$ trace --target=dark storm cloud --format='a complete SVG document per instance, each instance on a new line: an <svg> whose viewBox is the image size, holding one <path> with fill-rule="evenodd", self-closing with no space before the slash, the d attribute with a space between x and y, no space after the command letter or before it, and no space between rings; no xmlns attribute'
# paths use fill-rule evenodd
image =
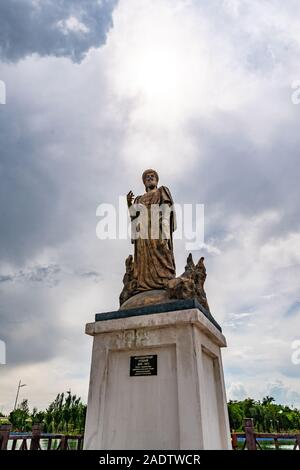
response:
<svg viewBox="0 0 300 470"><path fill-rule="evenodd" d="M40 253L41 249L54 246L76 237L80 230L88 228L91 237L95 237L96 216L95 211L106 191L106 187L100 184L101 179L107 172L103 163L103 154L110 154L110 147L117 145L118 140L114 135L114 129L108 129L104 115L101 121L101 129L98 128L99 116L99 109L106 109L101 97L105 89L99 77L94 87L88 86L85 93L81 93L81 80L89 70L89 66L66 63L61 69L55 72L55 77L46 69L44 74L40 75L38 82L34 80L35 70L40 70L40 64L33 65L28 79L22 79L22 72L15 72L4 77L9 86L9 96L8 103L0 109L0 216L1 220L0 235L0 259L13 265L13 270L37 263L31 259ZM73 87L66 87L66 82L73 80ZM20 62L15 69L27 67ZM88 265L82 271L92 270ZM49 82L54 89L49 92ZM45 99L45 88L48 92ZM2 272L4 276L10 273Z"/></svg>
<svg viewBox="0 0 300 470"><path fill-rule="evenodd" d="M0 339L6 342L7 350L7 364L11 366L46 361L65 351L66 343L74 335L81 335L81 329L72 326L64 327L59 317L60 305L56 303L58 298L62 303L64 298L62 293L70 281L74 283L76 278L92 282L98 282L102 278L101 274L95 271L84 272L76 272L56 264L50 264L42 266L34 266L30 268L22 269L8 275L0 275Z"/></svg>
<svg viewBox="0 0 300 470"><path fill-rule="evenodd" d="M195 139L200 150L205 147L205 157L198 158L201 164L194 169L190 179L184 177L188 183L183 182L181 190L185 202L203 203L205 207L205 237L224 238L231 229L230 222L236 216L248 218L255 217L270 211L278 212L278 219L270 220L261 234L261 243L272 237L281 237L300 230L300 211L298 202L300 195L300 191L298 183L300 173L298 161L299 135L297 131L296 110L291 108L291 117L294 111L295 120L287 123L282 122L281 127L268 145L261 147L250 141L241 127L233 116L228 115L220 116L220 120L226 121L227 133L223 135L218 133L218 119L215 120L215 130L197 123L191 125L190 135Z"/></svg>
<svg viewBox="0 0 300 470"><path fill-rule="evenodd" d="M35 140L31 139L31 134L26 123L27 113L22 107L6 106L0 116L0 135L1 155L0 166L1 170L0 203L1 224L0 237L0 258L8 260L17 259L23 253L31 254L31 247L36 244L47 243L53 237L56 230L51 223L56 204L60 197L60 191L57 182L51 177L51 165L45 168L45 162L40 158L42 145L39 137L36 133ZM55 201L51 196L56 195Z"/></svg>
<svg viewBox="0 0 300 470"><path fill-rule="evenodd" d="M0 282L12 282L16 281L20 282L43 283L49 286L53 286L59 284L59 275L61 272L61 267L55 264L53 264L46 266L36 266L26 270L20 270L16 272L12 275L0 275Z"/></svg>
<svg viewBox="0 0 300 470"><path fill-rule="evenodd" d="M81 278L91 279L97 282L102 279L103 279L103 275L101 273L94 271L90 271L88 272L83 272L79 274Z"/></svg>
<svg viewBox="0 0 300 470"><path fill-rule="evenodd" d="M13 276L7 275L0 275L0 283L9 282L13 281Z"/></svg>
<svg viewBox="0 0 300 470"><path fill-rule="evenodd" d="M45 322L44 318L43 320L35 320L34 329L28 325L26 325L26 320L18 321L17 325L9 325L6 321L5 330L2 331L2 337L1 339L5 341L7 349L7 364L11 366L16 365L27 364L46 361L56 356L59 347L64 338L63 333L49 321ZM22 337L16 333L16 328L20 331L24 331L24 336ZM56 341L52 341L54 337Z"/></svg>
<svg viewBox="0 0 300 470"><path fill-rule="evenodd" d="M35 266L30 268L24 269L19 270L12 274L4 274L0 275L0 283L12 282L35 283L43 284L49 287L54 286L60 283L61 278L65 273L63 269L59 265L55 264L51 264L46 266ZM98 282L103 279L103 275L100 273L95 271L83 272L70 271L70 274L73 276L85 279L90 279L94 281L94 282Z"/></svg>
<svg viewBox="0 0 300 470"><path fill-rule="evenodd" d="M1 0L0 5L0 59L6 61L13 62L35 53L44 56L70 57L74 62L80 62L91 47L98 47L105 43L108 31L112 25L112 12L118 0Z"/></svg>
<svg viewBox="0 0 300 470"><path fill-rule="evenodd" d="M103 275L97 270L104 265L99 255L99 262L86 256L86 239L91 246L98 246L95 231L97 221L95 213L98 205L103 199L108 202L107 187L102 181L109 181L111 193L118 194L114 186L114 170L105 162L104 155L117 154L115 148L119 141L105 113L105 86L98 74L97 59L95 65L87 64L76 65L66 60L57 71L57 59L54 68L43 67L47 61L37 61L29 59L12 66L4 66L4 78L9 90L7 104L0 108L0 260L0 338L7 343L7 367L47 360L69 352L65 342L72 345L72 337L77 334L82 340L82 327L65 327L61 309L71 285L80 281L83 286L99 285ZM92 72L97 79L82 92L82 84ZM84 324L90 313L83 310L76 315L82 315Z"/></svg>
<svg viewBox="0 0 300 470"><path fill-rule="evenodd" d="M46 280L50 280L50 281L55 283L55 285L58 281L57 276L60 272L61 270L59 266L57 265L51 265L47 266L39 266L25 273L22 270L19 274L27 280L28 280L32 282L43 282Z"/></svg>

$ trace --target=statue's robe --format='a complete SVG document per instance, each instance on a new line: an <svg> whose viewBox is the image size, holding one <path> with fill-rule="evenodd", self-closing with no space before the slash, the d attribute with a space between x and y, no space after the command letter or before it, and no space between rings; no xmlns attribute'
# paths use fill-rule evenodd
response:
<svg viewBox="0 0 300 470"><path fill-rule="evenodd" d="M171 193L167 187L161 186L155 190L150 191L136 198L134 202L134 208L139 204L143 204L147 209L148 215L148 238L137 238L132 240L135 246L134 253L134 278L137 282L137 287L136 292L140 292L155 289L164 289L168 280L172 279L176 276L173 246L173 233L176 228L176 218ZM160 205L165 204L172 208L167 217L160 213L159 216L159 238L151 238L151 225L150 221L151 207L152 204ZM169 238L164 240L164 235L166 227L169 234ZM138 211L136 216L131 217L132 223L134 223L135 218L139 216Z"/></svg>

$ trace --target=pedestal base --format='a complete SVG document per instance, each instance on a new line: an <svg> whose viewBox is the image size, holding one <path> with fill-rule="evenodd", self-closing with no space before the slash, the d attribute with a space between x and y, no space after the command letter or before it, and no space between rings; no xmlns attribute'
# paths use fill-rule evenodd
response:
<svg viewBox="0 0 300 470"><path fill-rule="evenodd" d="M223 335L198 308L185 310L134 316L110 320L98 321L86 325L86 333L94 337L84 448L93 449L230 449L231 445L220 347L226 347L226 341Z"/></svg>

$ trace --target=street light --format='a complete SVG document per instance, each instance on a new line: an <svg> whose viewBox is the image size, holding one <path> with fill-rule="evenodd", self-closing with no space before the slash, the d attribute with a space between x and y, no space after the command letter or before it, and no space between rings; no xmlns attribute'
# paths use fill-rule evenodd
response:
<svg viewBox="0 0 300 470"><path fill-rule="evenodd" d="M16 397L14 408L15 411L16 408L18 399L20 388L26 386L26 384L21 384L21 380L20 380L18 385Z"/></svg>

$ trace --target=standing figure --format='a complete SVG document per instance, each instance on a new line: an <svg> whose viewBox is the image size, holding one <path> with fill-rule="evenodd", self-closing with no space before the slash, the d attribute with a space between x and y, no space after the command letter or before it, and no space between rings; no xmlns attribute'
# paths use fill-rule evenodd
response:
<svg viewBox="0 0 300 470"><path fill-rule="evenodd" d="M145 193L135 198L131 190L127 195L127 202L131 219L132 229L132 243L134 243L134 268L133 277L136 281L136 288L135 293L156 289L165 289L168 281L175 277L175 264L173 248L173 233L176 228L176 222L172 196L168 188L164 186L158 187L159 176L155 170L149 169L143 172L142 178L145 188Z"/></svg>

